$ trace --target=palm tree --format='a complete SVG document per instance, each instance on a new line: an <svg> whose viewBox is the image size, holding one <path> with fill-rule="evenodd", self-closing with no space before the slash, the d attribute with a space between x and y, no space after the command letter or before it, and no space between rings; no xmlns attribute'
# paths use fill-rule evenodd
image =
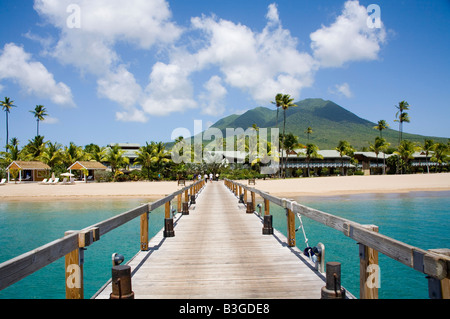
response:
<svg viewBox="0 0 450 319"><path fill-rule="evenodd" d="M372 128L376 129L380 131L380 136L382 139L382 130L386 129L390 126L389 125L385 120L379 120L377 125Z"/></svg>
<svg viewBox="0 0 450 319"><path fill-rule="evenodd" d="M64 149L62 153L62 161L65 167L67 168L73 164L77 161L81 161L89 159L88 158L87 154L84 152L81 146L78 146L72 142L70 142L69 147L64 147Z"/></svg>
<svg viewBox="0 0 450 319"><path fill-rule="evenodd" d="M422 147L422 149L425 153L426 157L426 162L427 172L429 175L429 168L428 159L428 155L433 151L434 151L436 145L435 144L433 140L429 139L425 139L424 143Z"/></svg>
<svg viewBox="0 0 450 319"><path fill-rule="evenodd" d="M440 171L442 171L442 164L447 161L448 161L448 145L447 145L443 143L438 143L435 147L434 151L434 155L432 159L432 161L439 163ZM436 166L436 170L437 172L437 168Z"/></svg>
<svg viewBox="0 0 450 319"><path fill-rule="evenodd" d="M9 137L8 118L8 114L9 114L12 107L16 107L17 106L13 105L14 101L11 101L10 98L6 97L5 96L4 101L0 101L0 105L1 105L6 114L6 144L5 149L6 147L6 152L8 152L8 143Z"/></svg>
<svg viewBox="0 0 450 319"><path fill-rule="evenodd" d="M283 94L279 93L278 93L275 98L275 101L272 101L271 103L276 105L277 110L276 123L276 128L278 125L278 120L279 108L281 107L282 103Z"/></svg>
<svg viewBox="0 0 450 319"><path fill-rule="evenodd" d="M111 169L115 180L116 176L116 171L120 168L125 166L129 164L129 160L128 158L123 156L125 152L120 149L118 145L114 145L107 149L105 156L105 161L110 163Z"/></svg>
<svg viewBox="0 0 450 319"><path fill-rule="evenodd" d="M26 159L31 160L39 160L45 149L47 142L44 142L44 136L36 136L31 140L29 140L29 143L24 147L23 152Z"/></svg>
<svg viewBox="0 0 450 319"><path fill-rule="evenodd" d="M340 140L342 141L339 141L338 146L334 149L338 151L342 160L342 174L344 175L345 172L344 167L344 162L343 157L347 155L351 155L350 156L354 153L355 149L351 146L349 142L344 140Z"/></svg>
<svg viewBox="0 0 450 319"><path fill-rule="evenodd" d="M286 116L286 112L289 108L293 107L297 107L297 105L293 103L294 99L289 96L291 95L285 94L282 96L281 103L281 107L283 110L284 115L283 128L283 140L282 144L284 144L285 132ZM283 177L285 177L285 170L283 170ZM287 158L283 160L286 163Z"/></svg>
<svg viewBox="0 0 450 319"><path fill-rule="evenodd" d="M390 143L387 143L386 139L380 137L376 137L375 140L374 144L370 144L369 149L375 153L376 154L377 162L377 169L378 167L378 156L380 152L383 152L383 155ZM385 156L383 156L383 176L385 173Z"/></svg>
<svg viewBox="0 0 450 319"><path fill-rule="evenodd" d="M413 159L413 155L417 148L415 144L411 141L406 140L402 140L400 144L397 151L393 153L395 153L399 155L402 162L401 164L402 168L401 173L403 173L403 169L405 169L405 173L406 173L406 169L411 159Z"/></svg>
<svg viewBox="0 0 450 319"><path fill-rule="evenodd" d="M148 144L148 142L146 142L146 146L142 146L137 153L137 158L135 159L135 163L141 165L142 165L142 169L143 171L147 171L147 179L150 180L151 178L151 169L153 162L152 156L153 150L152 144Z"/></svg>
<svg viewBox="0 0 450 319"><path fill-rule="evenodd" d="M283 149L284 149L286 153L286 157L288 156L290 152L297 148L305 148L306 146L300 143L299 142L298 137L291 133L289 133L284 136L283 139ZM285 166L286 166L287 162L287 158L286 158ZM286 171L286 167L285 168Z"/></svg>
<svg viewBox="0 0 450 319"><path fill-rule="evenodd" d="M396 114L396 118L395 122L399 122L399 144L400 144L402 140L403 124L405 122L409 123L410 119L408 113L407 113L403 111L409 110L410 105L405 101L401 101L398 106L394 106L399 110Z"/></svg>
<svg viewBox="0 0 450 319"><path fill-rule="evenodd" d="M40 157L41 160L49 166L50 166L52 172L53 171L54 171L55 166L62 163L63 158L62 149L62 145L56 142L54 143L48 142L48 146L44 149Z"/></svg>
<svg viewBox="0 0 450 319"><path fill-rule="evenodd" d="M323 156L318 153L319 149L315 144L308 143L306 146L306 160L308 164L307 169L307 173L309 178L310 176L310 160L314 158L323 158Z"/></svg>
<svg viewBox="0 0 450 319"><path fill-rule="evenodd" d="M310 127L308 127L305 132L307 135L308 141L309 143L310 135L313 133L313 129Z"/></svg>
<svg viewBox="0 0 450 319"><path fill-rule="evenodd" d="M0 153L3 157L3 159L7 162L5 163L10 163L13 161L19 160L20 158L20 152L18 147L19 143L18 139L14 137L9 141L11 142L7 145L9 152L0 152Z"/></svg>
<svg viewBox="0 0 450 319"><path fill-rule="evenodd" d="M44 120L47 115L48 117L48 115L44 106L42 105L36 105L35 109L32 111L28 111L33 114L36 119L37 123L37 137L39 134L39 122Z"/></svg>

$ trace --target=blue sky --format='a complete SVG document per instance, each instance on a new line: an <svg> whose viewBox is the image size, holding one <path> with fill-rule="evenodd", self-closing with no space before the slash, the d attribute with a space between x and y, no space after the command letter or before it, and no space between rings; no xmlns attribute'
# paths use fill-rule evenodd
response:
<svg viewBox="0 0 450 319"><path fill-rule="evenodd" d="M17 106L9 115L9 137L18 137L21 147L36 135L36 123L30 111L38 104L45 105L50 116L40 127L40 133L48 140L66 145L72 142L83 146L92 142L102 146L115 142L145 143L151 141L169 141L175 128L185 127L193 133L195 120L202 120L205 128L225 116L259 106L274 107L269 103L278 92L290 94L297 100L308 98L320 98L332 100L361 117L375 122L383 118L395 129L395 105L402 100L409 101L411 122L403 126L406 132L433 136L450 137L450 59L450 0L418 1L257 0L234 1L196 0L60 0L11 1L0 0L0 97L10 96ZM0 112L0 146L5 144L5 112ZM376 10L368 12L367 6L377 4ZM378 26L372 18L379 15L381 22Z"/></svg>

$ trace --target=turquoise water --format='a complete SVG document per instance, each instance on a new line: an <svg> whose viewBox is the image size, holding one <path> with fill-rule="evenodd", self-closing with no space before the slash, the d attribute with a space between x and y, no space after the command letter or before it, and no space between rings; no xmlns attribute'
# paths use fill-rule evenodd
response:
<svg viewBox="0 0 450 319"><path fill-rule="evenodd" d="M46 202L14 202L0 203L0 263L10 259L62 237L67 230L79 230L134 208L148 201L141 199L127 200L64 201ZM89 298L96 293L111 276L111 255L116 252L125 256L125 262L133 257L140 250L140 219L138 218L102 236L100 240L87 248L84 254L85 259L84 268L84 288L85 298ZM65 288L64 257L0 292L0 299L65 299ZM164 227L164 213L161 209L157 209L149 215L149 235L153 236Z"/></svg>
<svg viewBox="0 0 450 319"><path fill-rule="evenodd" d="M450 209L450 192L423 192L423 193L338 196L334 197L296 198L299 203L364 224L374 224L380 226L380 233L423 249L442 248L450 248ZM147 200L141 199L119 201L103 200L88 201L38 202L16 202L0 203L0 263L59 238L63 237L65 231L82 229L138 206ZM124 255L127 261L139 251L139 219L136 219L105 235L85 251L84 276L85 298L89 298L110 278L112 253L117 252ZM357 297L359 296L359 268L358 245L341 233L303 217L303 221L310 246L323 242L326 248L326 261L337 261L342 263L342 284ZM0 292L0 299L65 299L64 257L25 279ZM424 275L413 270L380 254L381 281L380 298L428 298L427 281ZM150 236L155 235L163 226L164 212L160 209L150 214L149 227ZM286 234L286 217L283 208L272 205L270 210L274 216L274 227ZM305 248L303 235L300 230L297 234L297 246L301 249Z"/></svg>
<svg viewBox="0 0 450 319"><path fill-rule="evenodd" d="M371 194L328 197L294 198L298 203L363 224L374 224L379 226L379 232L385 235L406 243L426 250L436 248L450 248L450 192L415 192L406 194ZM307 237L311 247L321 242L325 245L325 261L336 261L342 263L342 285L358 298L359 294L359 248L355 241L347 237L338 231L306 218L302 218ZM428 283L425 275L410 268L379 253L380 278L381 282L379 293L379 299L428 299ZM286 234L286 216L284 211L280 206L270 210L274 216L274 226ZM302 231L297 231L296 236L297 246L303 250L306 246ZM297 228L299 224L297 219Z"/></svg>

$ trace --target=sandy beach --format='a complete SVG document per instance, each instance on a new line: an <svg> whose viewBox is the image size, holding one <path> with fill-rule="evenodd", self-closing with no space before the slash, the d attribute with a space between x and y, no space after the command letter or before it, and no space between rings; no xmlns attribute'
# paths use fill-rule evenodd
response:
<svg viewBox="0 0 450 319"><path fill-rule="evenodd" d="M450 173L435 174L393 175L324 177L312 178L257 180L255 187L271 194L282 197L305 196L329 196L368 193L399 193L415 191L450 191ZM177 186L177 182L127 182L123 183L77 183L73 185L41 185L37 183L9 184L0 187L0 201L19 201L35 201L62 199L84 199L107 198L115 199L126 198L141 198L154 199L161 198L182 188L184 186ZM240 182L246 184L246 180Z"/></svg>

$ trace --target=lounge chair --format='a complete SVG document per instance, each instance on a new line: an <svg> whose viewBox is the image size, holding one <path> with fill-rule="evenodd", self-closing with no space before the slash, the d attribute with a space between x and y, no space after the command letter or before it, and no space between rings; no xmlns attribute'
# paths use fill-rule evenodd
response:
<svg viewBox="0 0 450 319"><path fill-rule="evenodd" d="M45 179L41 182L38 184L44 185L48 183L47 181L49 180L47 178Z"/></svg>
<svg viewBox="0 0 450 319"><path fill-rule="evenodd" d="M53 185L54 185L58 184L59 180L59 178L57 178L52 182L50 183Z"/></svg>
<svg viewBox="0 0 450 319"><path fill-rule="evenodd" d="M74 183L72 180L70 181L69 182L67 177L65 177L61 183L63 185L73 185Z"/></svg>
<svg viewBox="0 0 450 319"><path fill-rule="evenodd" d="M6 179L2 179L0 183L0 185L5 185L6 183Z"/></svg>

